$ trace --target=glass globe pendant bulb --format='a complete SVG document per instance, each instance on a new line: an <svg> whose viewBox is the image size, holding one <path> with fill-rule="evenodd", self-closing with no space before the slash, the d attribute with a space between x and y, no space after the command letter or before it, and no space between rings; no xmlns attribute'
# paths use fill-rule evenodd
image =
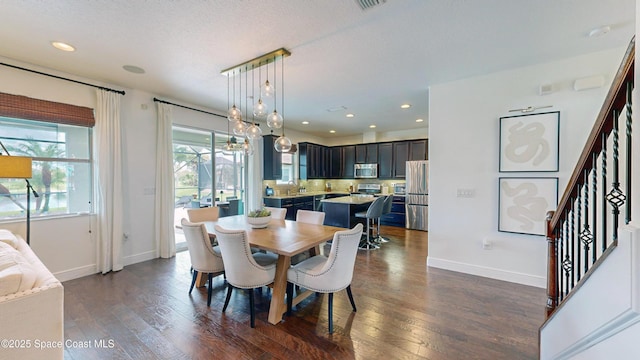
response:
<svg viewBox="0 0 640 360"><path fill-rule="evenodd" d="M242 145L242 152L246 155L253 155L254 151L253 146L246 138L244 142Z"/></svg>
<svg viewBox="0 0 640 360"><path fill-rule="evenodd" d="M284 136L284 133L283 135L277 138L274 144L274 147L277 152L288 152L291 150L292 144L290 139Z"/></svg>
<svg viewBox="0 0 640 360"><path fill-rule="evenodd" d="M258 125L252 124L246 130L246 137L251 140L259 139L262 135L262 131Z"/></svg>
<svg viewBox="0 0 640 360"><path fill-rule="evenodd" d="M268 109L267 105L263 102L261 98L260 98L256 104L254 105L253 112L254 116L258 117L259 118L264 118L268 113Z"/></svg>
<svg viewBox="0 0 640 360"><path fill-rule="evenodd" d="M283 119L281 115L276 111L278 110L274 110L267 118L267 124L270 128L277 129L281 128L283 124Z"/></svg>
<svg viewBox="0 0 640 360"><path fill-rule="evenodd" d="M228 116L227 116L229 121L241 121L242 119L242 113L240 108L236 107L235 103L228 111Z"/></svg>
<svg viewBox="0 0 640 360"><path fill-rule="evenodd" d="M233 133L236 135L240 136L244 136L246 132L246 128L247 128L244 122L239 120L237 121L235 121L233 128Z"/></svg>
<svg viewBox="0 0 640 360"><path fill-rule="evenodd" d="M264 84L261 87L261 97L266 98L270 98L274 96L275 90L275 88L267 79Z"/></svg>

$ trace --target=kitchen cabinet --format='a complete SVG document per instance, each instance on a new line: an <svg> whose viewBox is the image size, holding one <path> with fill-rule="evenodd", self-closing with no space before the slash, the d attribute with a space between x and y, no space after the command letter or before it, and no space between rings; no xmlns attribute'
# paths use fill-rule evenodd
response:
<svg viewBox="0 0 640 360"><path fill-rule="evenodd" d="M263 202L265 206L279 208L284 208L288 210L284 219L291 220L296 220L296 215L298 210L307 210L314 211L314 196L295 196L283 198L264 197Z"/></svg>
<svg viewBox="0 0 640 360"><path fill-rule="evenodd" d="M410 140L328 147L311 143L298 143L299 153L299 175L301 180L316 179L355 179L354 165L358 163L378 163L378 179L384 179L405 178L405 171L406 161L428 159L428 139Z"/></svg>
<svg viewBox="0 0 640 360"><path fill-rule="evenodd" d="M294 208L294 198L274 198L264 197L263 200L264 205L268 207L283 208L287 209L286 217L285 218L290 220L295 218Z"/></svg>
<svg viewBox="0 0 640 360"><path fill-rule="evenodd" d="M383 179L388 179L393 177L393 143L382 143L378 145L378 178Z"/></svg>
<svg viewBox="0 0 640 360"><path fill-rule="evenodd" d="M264 135L263 138L263 180L278 180L282 178L282 158L281 153L277 152L274 147L274 143L277 137L273 135Z"/></svg>
<svg viewBox="0 0 640 360"><path fill-rule="evenodd" d="M406 223L406 215L405 200L405 196L400 196L394 195L393 197L391 210L389 214L383 215L381 218L381 224L384 225L400 227L405 227Z"/></svg>
<svg viewBox="0 0 640 360"><path fill-rule="evenodd" d="M329 152L330 148L324 146L311 143L298 143L299 155L299 176L301 180L324 178L329 178L331 174L329 170L330 166L330 154Z"/></svg>
<svg viewBox="0 0 640 360"><path fill-rule="evenodd" d="M355 175L354 170L355 172L356 146L351 145L349 146L343 146L342 161L342 179L354 179Z"/></svg>
<svg viewBox="0 0 640 360"><path fill-rule="evenodd" d="M409 158L409 143L405 141L401 142L396 142L392 143L393 145L393 178L404 178L406 171L406 162Z"/></svg>
<svg viewBox="0 0 640 360"><path fill-rule="evenodd" d="M371 143L369 144L360 144L355 146L355 163L377 163L378 159L378 143Z"/></svg>
<svg viewBox="0 0 640 360"><path fill-rule="evenodd" d="M330 156L329 167L329 178L336 179L354 179L355 151L355 146L351 145L352 146L336 146L328 148Z"/></svg>
<svg viewBox="0 0 640 360"><path fill-rule="evenodd" d="M422 140L415 140L409 141L409 161L420 160L428 160L428 139Z"/></svg>
<svg viewBox="0 0 640 360"><path fill-rule="evenodd" d="M343 160L342 161L343 155L343 147L339 146L334 146L329 149L330 156L329 177L333 179L338 179L343 177L343 170L344 170L342 166Z"/></svg>

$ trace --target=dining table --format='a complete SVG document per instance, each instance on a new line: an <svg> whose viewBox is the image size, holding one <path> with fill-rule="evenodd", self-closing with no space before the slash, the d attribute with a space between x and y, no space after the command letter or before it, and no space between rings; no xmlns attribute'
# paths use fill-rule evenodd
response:
<svg viewBox="0 0 640 360"><path fill-rule="evenodd" d="M312 256L318 254L320 244L332 239L335 233L346 229L338 227L298 222L291 220L284 220L272 219L265 228L254 228L248 223L245 214L220 218L215 221L204 222L210 236L215 236L215 225L232 230L242 230L246 231L249 244L253 247L274 253L278 255L272 296L269 309L268 321L272 324L278 324L286 310L286 304L285 300L287 280L287 270L291 267L291 257L309 250ZM296 297L293 302L297 304L310 293L306 292Z"/></svg>

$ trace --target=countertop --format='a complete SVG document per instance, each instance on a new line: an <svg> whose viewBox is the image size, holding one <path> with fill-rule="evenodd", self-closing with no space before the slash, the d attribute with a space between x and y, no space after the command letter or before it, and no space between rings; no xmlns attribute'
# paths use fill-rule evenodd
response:
<svg viewBox="0 0 640 360"><path fill-rule="evenodd" d="M329 199L320 200L323 202L340 204L344 204L359 205L371 203L375 200L375 197L353 196L345 196Z"/></svg>
<svg viewBox="0 0 640 360"><path fill-rule="evenodd" d="M330 192L322 191L306 191L308 192L295 193L288 195L282 195L284 194L269 196L263 196L264 198L279 199L283 199L296 198L313 196L320 195L330 195L328 194L337 195L344 195L346 196L350 194L347 192L334 191Z"/></svg>

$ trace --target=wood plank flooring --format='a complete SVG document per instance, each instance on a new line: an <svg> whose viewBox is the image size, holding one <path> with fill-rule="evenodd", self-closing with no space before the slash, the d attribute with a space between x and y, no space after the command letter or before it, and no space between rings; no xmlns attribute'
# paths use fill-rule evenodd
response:
<svg viewBox="0 0 640 360"><path fill-rule="evenodd" d="M95 275L65 282L65 317L66 359L375 359L536 359L538 355L537 329L544 319L545 290L427 267L427 233L383 226L382 232L392 240L375 251L358 253L352 288L358 311L353 313L345 292L334 294L334 334L327 333L327 301L325 295L311 296L295 308L292 316L275 326L267 322L269 294L266 290L256 297L256 329L249 327L249 302L246 292L235 291L225 315L221 313L225 292L223 277L215 278L211 308L206 306L206 288L196 289L189 296L190 262L187 252L178 253L174 259L158 259L125 267L121 272Z"/></svg>

